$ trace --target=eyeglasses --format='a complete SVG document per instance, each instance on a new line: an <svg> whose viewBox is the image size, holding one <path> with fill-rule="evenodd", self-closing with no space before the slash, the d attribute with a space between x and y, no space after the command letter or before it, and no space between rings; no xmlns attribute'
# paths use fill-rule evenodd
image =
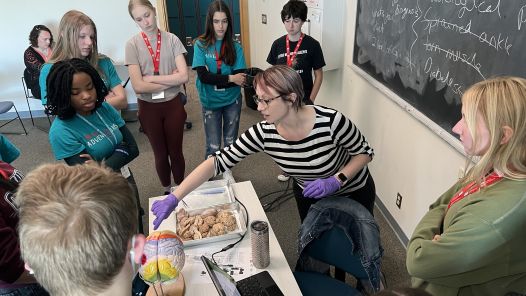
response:
<svg viewBox="0 0 526 296"><path fill-rule="evenodd" d="M253 99L257 106L260 103L262 103L265 107L269 105L269 103L278 98L282 97L283 95L281 95L281 94L277 96L272 98L266 99L260 99L258 95L253 95Z"/></svg>

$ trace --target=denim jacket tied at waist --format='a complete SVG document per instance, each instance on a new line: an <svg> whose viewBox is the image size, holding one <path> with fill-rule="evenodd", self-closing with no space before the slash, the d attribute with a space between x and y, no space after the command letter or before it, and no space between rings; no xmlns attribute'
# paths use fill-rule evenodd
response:
<svg viewBox="0 0 526 296"><path fill-rule="evenodd" d="M327 197L310 206L309 212L299 230L299 245L298 254L301 254L304 249L310 242L319 237L326 231L334 227L338 227L343 230L353 247L352 253L359 257L362 265L368 276L370 284L374 291L379 291L381 279L381 260L383 253L383 249L380 244L379 228L370 212L359 203L349 198L333 197Z"/></svg>

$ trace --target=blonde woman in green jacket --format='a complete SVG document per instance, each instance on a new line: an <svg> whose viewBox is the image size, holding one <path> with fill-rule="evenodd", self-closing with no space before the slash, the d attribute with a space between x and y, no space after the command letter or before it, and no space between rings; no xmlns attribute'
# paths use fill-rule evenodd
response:
<svg viewBox="0 0 526 296"><path fill-rule="evenodd" d="M451 295L518 295L526 294L526 158L526 79L514 77L499 77L476 83L465 92L462 98L462 117L452 130L459 135L466 154L471 158L475 156L478 160L468 173L431 205L430 209L417 226L409 243L406 262L408 271L412 278L413 287L422 288L434 295L446 296Z"/></svg>

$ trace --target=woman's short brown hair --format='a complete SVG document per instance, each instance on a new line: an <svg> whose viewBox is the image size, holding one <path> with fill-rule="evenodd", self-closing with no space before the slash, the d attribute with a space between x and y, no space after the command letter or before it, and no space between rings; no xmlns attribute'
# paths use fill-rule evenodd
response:
<svg viewBox="0 0 526 296"><path fill-rule="evenodd" d="M275 65L256 75L253 82L254 88L261 87L263 91L268 92L268 88L272 88L279 94L284 96L292 94L296 94L296 100L293 101L293 107L297 110L302 107L304 95L305 95L301 78L299 74L293 69L285 65Z"/></svg>

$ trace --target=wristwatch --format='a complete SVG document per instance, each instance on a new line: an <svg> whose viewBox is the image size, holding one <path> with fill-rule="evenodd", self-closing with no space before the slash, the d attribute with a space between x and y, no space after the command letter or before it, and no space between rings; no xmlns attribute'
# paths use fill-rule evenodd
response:
<svg viewBox="0 0 526 296"><path fill-rule="evenodd" d="M342 185L346 183L348 180L348 179L345 174L344 174L341 172L337 174L336 177L338 180Z"/></svg>

